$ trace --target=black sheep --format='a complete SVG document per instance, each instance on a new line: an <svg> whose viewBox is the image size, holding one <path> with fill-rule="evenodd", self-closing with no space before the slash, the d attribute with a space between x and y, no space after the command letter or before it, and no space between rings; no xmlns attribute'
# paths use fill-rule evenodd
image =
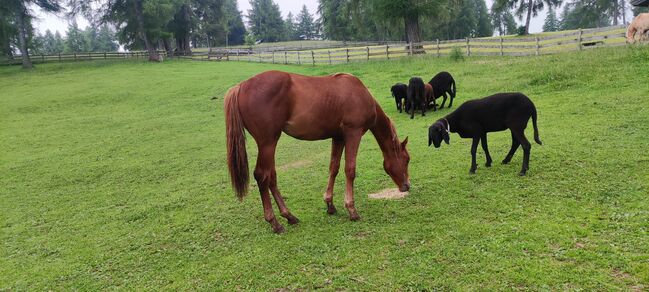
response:
<svg viewBox="0 0 649 292"><path fill-rule="evenodd" d="M425 87L424 83L422 79L418 77L412 77L409 81L408 89L407 102L410 108L411 119L413 119L415 110L418 106L422 112L422 116L425 116L425 112L427 107L426 102L425 91Z"/></svg>
<svg viewBox="0 0 649 292"><path fill-rule="evenodd" d="M391 91L392 95L395 99L396 105L399 112L401 113L405 105L406 107L406 111L408 111L407 102L406 104L408 86L405 84L401 83L397 83L391 87Z"/></svg>
<svg viewBox="0 0 649 292"><path fill-rule="evenodd" d="M448 145L449 141L449 132L457 133L463 138L473 138L471 150L472 160L470 173L474 174L477 168L476 159L476 152L478 144L482 140L482 147L486 156L486 166L490 168L492 161L487 144L487 133L510 129L512 137L511 149L502 163L507 165L511 160L519 145L523 147L524 155L522 169L519 175L525 175L529 167L529 160L531 145L525 136L524 131L531 116L534 132L534 139L538 144L542 145L538 132L537 123L537 111L531 100L522 93L500 93L491 96L466 102L457 109L443 118L438 120L429 127L429 147L432 143L437 149L443 139Z"/></svg>
<svg viewBox="0 0 649 292"><path fill-rule="evenodd" d="M441 109L443 108L447 99L447 93L450 95L451 99L448 107L451 108L454 99L456 95L456 88L455 81L450 73L443 71L434 76L428 83L433 87L434 96L433 94L433 99L436 99L442 96L444 97L440 108Z"/></svg>

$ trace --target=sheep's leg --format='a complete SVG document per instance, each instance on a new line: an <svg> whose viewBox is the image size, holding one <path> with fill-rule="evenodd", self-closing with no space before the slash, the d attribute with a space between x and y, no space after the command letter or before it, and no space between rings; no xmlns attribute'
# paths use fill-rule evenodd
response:
<svg viewBox="0 0 649 292"><path fill-rule="evenodd" d="M445 105L447 98L447 96L445 92L443 94L443 100L439 109L443 109ZM449 106L450 108L450 105Z"/></svg>
<svg viewBox="0 0 649 292"><path fill-rule="evenodd" d="M523 163L521 171L521 172L518 174L522 176L526 175L526 172L529 168L529 161L530 155L531 145L527 139L524 134L524 129L519 129L521 130L512 130L513 133L519 141L524 152Z"/></svg>
<svg viewBox="0 0 649 292"><path fill-rule="evenodd" d="M520 144L518 141L518 140L514 135L513 131L511 131L512 144L509 152L506 157L502 162L502 164L508 164L511 160L513 156L517 150Z"/></svg>
<svg viewBox="0 0 649 292"><path fill-rule="evenodd" d="M477 147L479 143L480 139L480 137L474 137L472 143L471 149L472 161L471 163L470 174L475 174L477 168L476 157Z"/></svg>
<svg viewBox="0 0 649 292"><path fill-rule="evenodd" d="M487 142L487 133L485 132L481 138L481 145L485 153L486 157L486 162L485 166L487 167L491 167L492 161L492 159L489 153Z"/></svg>

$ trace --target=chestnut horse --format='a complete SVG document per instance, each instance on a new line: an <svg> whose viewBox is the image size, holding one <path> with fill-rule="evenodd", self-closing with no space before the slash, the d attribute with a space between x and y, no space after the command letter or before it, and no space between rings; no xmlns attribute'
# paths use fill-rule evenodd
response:
<svg viewBox="0 0 649 292"><path fill-rule="evenodd" d="M649 32L649 13L641 13L633 19L633 20L629 25L627 29L626 36L628 43L635 43L636 41L635 35L639 35L639 41L643 41L647 39L646 33Z"/></svg>
<svg viewBox="0 0 649 292"><path fill-rule="evenodd" d="M266 221L270 223L274 232L281 233L285 229L275 218L270 197L271 192L283 218L287 219L289 224L295 224L299 221L287 208L278 188L274 158L277 143L282 132L301 140L317 140L332 139L332 144L329 181L324 196L324 200L327 206L327 213L333 214L337 211L333 203L333 190L343 150L345 148L345 169L346 179L345 206L349 213L350 219L354 221L360 218L354 206L353 189L357 152L362 137L368 129L373 133L383 154L385 170L402 192L410 189L408 171L409 155L406 149L407 139L400 143L393 124L360 80L350 74L338 74L320 77L312 77L277 71L269 71L257 75L231 88L225 95L225 109L228 165L232 184L240 201L247 193L249 178L244 129L248 131L255 140L258 148L258 154L254 175L258 185Z"/></svg>

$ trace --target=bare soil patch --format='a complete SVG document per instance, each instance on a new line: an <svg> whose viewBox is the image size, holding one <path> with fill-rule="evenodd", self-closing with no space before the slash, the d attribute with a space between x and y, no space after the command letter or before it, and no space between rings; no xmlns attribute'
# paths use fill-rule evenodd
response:
<svg viewBox="0 0 649 292"><path fill-rule="evenodd" d="M385 189L377 193L368 194L369 199L401 199L407 196L409 192L401 192L396 188L391 188L389 189Z"/></svg>

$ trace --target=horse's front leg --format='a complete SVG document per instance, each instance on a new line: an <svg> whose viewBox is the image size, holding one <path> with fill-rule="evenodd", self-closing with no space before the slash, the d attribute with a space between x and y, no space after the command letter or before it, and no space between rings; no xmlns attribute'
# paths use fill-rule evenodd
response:
<svg viewBox="0 0 649 292"><path fill-rule="evenodd" d="M332 146L330 166L330 173L329 180L326 191L324 195L324 200L327 206L327 214L336 214L336 209L333 203L333 190L335 182L336 177L339 171L341 157L345 144L343 140L334 138L332 141Z"/></svg>
<svg viewBox="0 0 649 292"><path fill-rule="evenodd" d="M345 202L345 206L349 212L350 220L355 221L359 220L360 218L355 208L354 201L354 194L353 187L356 174L355 170L356 168L356 161L357 153L363 132L359 130L345 135L345 165L346 183Z"/></svg>

